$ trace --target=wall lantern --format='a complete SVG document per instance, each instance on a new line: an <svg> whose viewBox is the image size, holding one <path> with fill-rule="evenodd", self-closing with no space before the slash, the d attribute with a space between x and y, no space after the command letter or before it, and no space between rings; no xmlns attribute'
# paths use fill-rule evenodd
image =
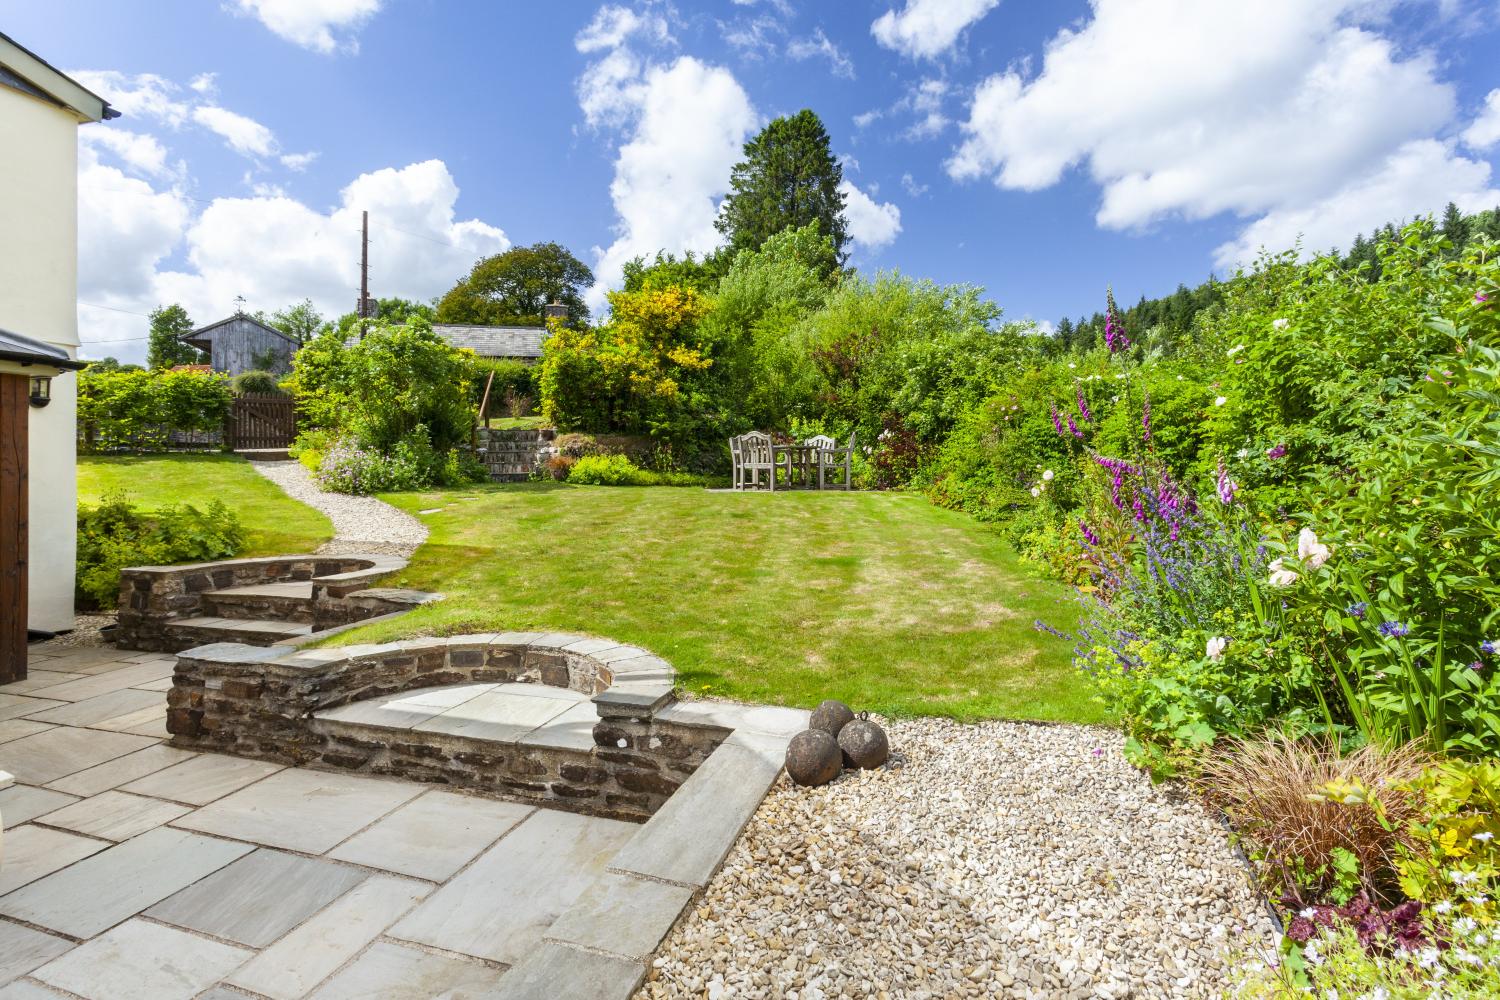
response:
<svg viewBox="0 0 1500 1000"><path fill-rule="evenodd" d="M29 401L32 406L39 408L47 406L51 399L50 390L51 376L32 376L30 380L30 390Z"/></svg>

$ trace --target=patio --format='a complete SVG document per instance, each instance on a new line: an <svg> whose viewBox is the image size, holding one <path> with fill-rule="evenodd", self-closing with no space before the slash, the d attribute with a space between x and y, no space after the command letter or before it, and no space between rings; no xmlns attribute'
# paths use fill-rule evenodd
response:
<svg viewBox="0 0 1500 1000"><path fill-rule="evenodd" d="M28 680L0 688L0 765L16 782L0 792L4 834L0 881L0 998L52 996L43 985L95 1000L262 996L276 998L630 996L648 958L723 855L690 877L669 870L642 877L659 858L694 854L672 843L674 836L724 840L725 853L739 831L688 830L670 804L647 826L445 790L410 781L305 769L166 746L166 696L175 665L172 657L94 647L38 653L33 646ZM742 826L759 797L735 813Z"/></svg>

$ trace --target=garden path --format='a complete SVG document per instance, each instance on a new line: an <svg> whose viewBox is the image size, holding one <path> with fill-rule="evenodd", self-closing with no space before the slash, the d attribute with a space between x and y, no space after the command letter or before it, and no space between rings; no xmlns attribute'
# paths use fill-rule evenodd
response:
<svg viewBox="0 0 1500 1000"><path fill-rule="evenodd" d="M426 540L428 529L414 517L374 497L351 496L323 490L305 467L297 461L253 462L253 468L293 498L324 513L334 523L334 538L318 548L317 553L376 553L409 556Z"/></svg>

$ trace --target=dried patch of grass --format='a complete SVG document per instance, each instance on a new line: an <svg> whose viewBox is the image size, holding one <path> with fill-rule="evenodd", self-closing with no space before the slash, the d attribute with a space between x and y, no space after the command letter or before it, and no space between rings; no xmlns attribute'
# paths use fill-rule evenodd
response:
<svg viewBox="0 0 1500 1000"><path fill-rule="evenodd" d="M1420 775L1433 758L1414 744L1392 749L1371 745L1342 756L1330 741L1275 734L1261 739L1237 740L1208 760L1200 779L1209 800L1222 807L1260 865L1268 889L1294 905L1325 901L1335 882L1334 863L1340 848L1359 861L1359 885L1375 899L1395 899L1396 876L1393 863L1397 846L1408 838L1408 828L1421 806L1417 795L1402 787Z"/></svg>

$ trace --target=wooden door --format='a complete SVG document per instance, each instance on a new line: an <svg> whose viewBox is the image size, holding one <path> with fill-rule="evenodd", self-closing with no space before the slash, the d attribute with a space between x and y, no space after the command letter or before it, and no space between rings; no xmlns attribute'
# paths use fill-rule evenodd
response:
<svg viewBox="0 0 1500 1000"><path fill-rule="evenodd" d="M27 677L28 493L28 432L29 380L25 375L0 374L0 685Z"/></svg>

